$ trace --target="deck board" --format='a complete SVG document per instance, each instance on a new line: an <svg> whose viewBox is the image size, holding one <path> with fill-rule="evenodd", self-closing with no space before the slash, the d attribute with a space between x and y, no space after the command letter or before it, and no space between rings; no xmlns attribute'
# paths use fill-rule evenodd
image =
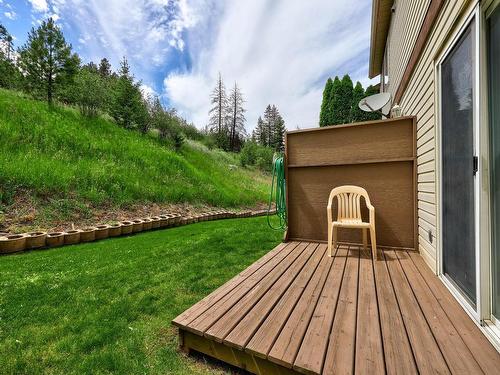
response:
<svg viewBox="0 0 500 375"><path fill-rule="evenodd" d="M322 292L306 331L299 351L294 364L294 368L304 372L320 372L322 367L328 346L329 336L332 327L340 291L344 274L347 270L349 262L349 249L342 247L337 250L332 268L323 288ZM284 353L283 359L288 360L287 354Z"/></svg>
<svg viewBox="0 0 500 375"><path fill-rule="evenodd" d="M184 349L198 351L258 374L288 374L295 373L318 374L354 373L363 374L396 374L439 373L496 374L500 366L500 355L481 332L442 283L427 267L418 253L405 250L379 249L376 262L371 259L370 252L357 245L339 245L333 257L327 257L325 244L306 242L290 242L278 246L255 263L177 317L172 323L179 327L180 343Z"/></svg>
<svg viewBox="0 0 500 375"><path fill-rule="evenodd" d="M384 358L378 308L373 264L371 260L371 252L365 249L359 248L360 254L357 321L356 340L355 372L361 374L371 373L374 374L384 374L385 370Z"/></svg>
<svg viewBox="0 0 500 375"><path fill-rule="evenodd" d="M410 375L418 373L412 351L396 297L388 271L382 251L378 249L378 259L384 260L375 262L375 270L379 312L380 318L380 326L382 334L383 347L387 373L390 375L395 374L405 374Z"/></svg>

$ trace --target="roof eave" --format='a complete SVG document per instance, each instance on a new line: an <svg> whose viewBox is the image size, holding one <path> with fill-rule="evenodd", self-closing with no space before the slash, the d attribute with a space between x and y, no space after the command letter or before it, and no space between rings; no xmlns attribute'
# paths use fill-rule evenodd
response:
<svg viewBox="0 0 500 375"><path fill-rule="evenodd" d="M391 10L393 4L393 0L373 0L372 7L371 39L370 49L369 72L369 78L373 78L381 74L384 54L390 23L391 15L392 11Z"/></svg>

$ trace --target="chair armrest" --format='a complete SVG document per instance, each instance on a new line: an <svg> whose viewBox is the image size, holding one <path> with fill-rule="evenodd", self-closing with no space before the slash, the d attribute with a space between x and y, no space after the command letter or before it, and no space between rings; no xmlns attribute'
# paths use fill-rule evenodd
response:
<svg viewBox="0 0 500 375"><path fill-rule="evenodd" d="M367 207L369 211L369 219L370 223L374 223L375 221L375 208L371 204L367 204Z"/></svg>

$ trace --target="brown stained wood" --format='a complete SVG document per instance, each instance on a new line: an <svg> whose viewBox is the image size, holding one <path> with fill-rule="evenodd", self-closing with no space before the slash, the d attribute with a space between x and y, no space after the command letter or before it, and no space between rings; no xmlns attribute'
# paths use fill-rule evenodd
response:
<svg viewBox="0 0 500 375"><path fill-rule="evenodd" d="M340 164L356 162L364 162L406 157L413 157L412 139L413 135L413 117L405 117L397 120L352 124L342 126L324 127L317 131L287 132L288 150L288 164L296 166L306 166L320 164Z"/></svg>
<svg viewBox="0 0 500 375"><path fill-rule="evenodd" d="M422 257L417 252L408 252L408 253L423 279L424 279L433 294L466 344L485 374L496 373L500 367L500 355L481 332L477 326L469 317L460 305L450 293L441 281L436 277L425 263Z"/></svg>
<svg viewBox="0 0 500 375"><path fill-rule="evenodd" d="M347 246L339 246L329 273L324 283L319 283L321 290L316 304L304 305L310 301L305 300L297 306L297 312L303 312L303 315L293 314L280 334L269 354L268 358L274 362L286 366L296 365L293 368L301 370L308 368L307 361L314 356L318 357L317 361L322 362L324 352L326 351L328 336L325 332L329 332L332 322L348 252Z"/></svg>
<svg viewBox="0 0 500 375"><path fill-rule="evenodd" d="M414 171L412 162L398 162L394 163L366 164L347 166L337 166L302 168L294 168L288 170L287 190L289 195L289 205L288 234L290 238L301 238L313 241L327 240L327 222L326 207L329 195L333 187L345 185L354 185L363 187L367 190L376 213L376 226L377 242L382 246L390 246L414 248L415 232L414 212L415 208ZM339 229L339 241L362 243L360 231ZM368 221L368 214L363 201L363 220ZM333 211L336 212L336 201Z"/></svg>
<svg viewBox="0 0 500 375"><path fill-rule="evenodd" d="M452 373L475 374L480 374L482 371L472 354L440 305L436 300L432 292L424 281L406 252L396 252L408 280L415 295L431 329Z"/></svg>
<svg viewBox="0 0 500 375"><path fill-rule="evenodd" d="M293 307L301 295L312 276L315 272L321 260L325 258L325 254L324 245L312 244L309 246L315 246L313 254L304 266L303 270L297 272L291 268L277 281L265 295L243 318L224 340L227 345L234 346L239 349L243 349L253 336L262 323L271 312L279 311L279 315L274 319L286 318L289 310ZM271 332L267 332L268 337Z"/></svg>
<svg viewBox="0 0 500 375"><path fill-rule="evenodd" d="M270 362L264 362L261 358L256 358L244 352L234 350L222 344L212 341L208 339L189 332L185 332L181 330L180 334L184 335L185 339L185 345L190 349L207 355L225 362L231 365L239 367L252 373L265 375L270 374L285 375L298 374L294 371L277 365Z"/></svg>
<svg viewBox="0 0 500 375"><path fill-rule="evenodd" d="M278 290L283 282L283 284L291 281L300 271L314 252L317 244L312 243L308 244L304 243L298 246L306 250L294 252L294 261L289 263L285 262L281 263L270 272L244 296L235 304L228 309L224 314L217 317L216 321L212 321L209 328L205 331L204 335L217 341L221 342L246 314L251 310L254 305L278 283Z"/></svg>
<svg viewBox="0 0 500 375"><path fill-rule="evenodd" d="M333 264L337 264L334 268L341 276L345 262L345 255L342 259L324 256L320 265L312 277L299 301L293 307L293 311L286 316L279 316L280 310L273 311L266 321L259 329L246 347L246 351L250 352L256 355L265 357L269 354L275 362L290 366L295 358L315 308ZM326 246L322 244L320 248L326 250ZM271 355L270 351L274 344L274 348ZM339 267L339 263L343 264Z"/></svg>
<svg viewBox="0 0 500 375"><path fill-rule="evenodd" d="M246 282L241 284L215 303L207 310L184 327L194 333L202 334L233 306L241 300L254 286L267 280L266 278L274 270L285 270L289 265L288 261L293 262L294 259L299 256L306 246L305 242L295 246L287 247L277 256L273 258L257 271L247 278Z"/></svg>
<svg viewBox="0 0 500 375"><path fill-rule="evenodd" d="M224 296L232 290L266 263L282 251L285 247L292 246L297 246L298 243L294 242L282 243L280 244L249 267L234 277L187 310L175 318L172 322L175 326L182 326L188 324L204 312Z"/></svg>
<svg viewBox="0 0 500 375"><path fill-rule="evenodd" d="M365 250L361 250L359 245L340 245L334 257L325 256L326 244L304 242L283 247L275 255L262 258L257 263L260 267L250 266L248 277L218 298L214 298L212 306L202 303L201 323L212 318L211 327L228 317L229 336L224 330L217 331L220 337L208 337L197 331L200 327L198 318L179 328L179 345L184 352L198 351L256 374L282 374L305 373L311 374L368 373L408 374L447 373L497 373L500 366L500 356L437 277L430 272L419 254L412 251L387 249L383 252L378 249L378 260L373 263ZM240 303L245 306L234 315L227 312L234 312Z"/></svg>
<svg viewBox="0 0 500 375"><path fill-rule="evenodd" d="M378 261L374 263L378 303L386 369L388 375L402 374L409 375L418 373L413 356L412 352L394 290L392 286L382 251L378 249Z"/></svg>
<svg viewBox="0 0 500 375"><path fill-rule="evenodd" d="M360 253L359 268L359 277L357 315L356 334L355 365L355 372L358 374L385 374L384 356L382 348L382 340L377 301L377 297L371 253L369 249L365 249L359 248ZM399 311L394 311L395 314L399 314Z"/></svg>
<svg viewBox="0 0 500 375"><path fill-rule="evenodd" d="M396 295L410 343L419 372L423 374L432 373L449 374L450 372L447 365L435 340L431 330L422 312L407 280L395 253L393 250L386 250L384 253L390 276Z"/></svg>
<svg viewBox="0 0 500 375"><path fill-rule="evenodd" d="M337 304L333 325L330 333L329 342L322 373L329 374L337 373L342 374L354 373L355 354L356 320L358 289L359 251L353 251L350 246L348 259Z"/></svg>

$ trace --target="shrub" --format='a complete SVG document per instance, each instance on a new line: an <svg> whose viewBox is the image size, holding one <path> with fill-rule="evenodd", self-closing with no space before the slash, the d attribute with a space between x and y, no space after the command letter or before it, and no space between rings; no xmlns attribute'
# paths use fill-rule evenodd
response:
<svg viewBox="0 0 500 375"><path fill-rule="evenodd" d="M99 112L105 109L110 99L109 91L104 81L99 74L86 69L81 69L75 77L70 95L71 99L77 104L82 114L88 117L92 117L97 116Z"/></svg>
<svg viewBox="0 0 500 375"><path fill-rule="evenodd" d="M272 161L274 152L272 148L259 145L253 141L247 141L241 150L240 157L240 161L241 165L245 167L250 166L255 166L260 169L266 171L272 171Z"/></svg>

